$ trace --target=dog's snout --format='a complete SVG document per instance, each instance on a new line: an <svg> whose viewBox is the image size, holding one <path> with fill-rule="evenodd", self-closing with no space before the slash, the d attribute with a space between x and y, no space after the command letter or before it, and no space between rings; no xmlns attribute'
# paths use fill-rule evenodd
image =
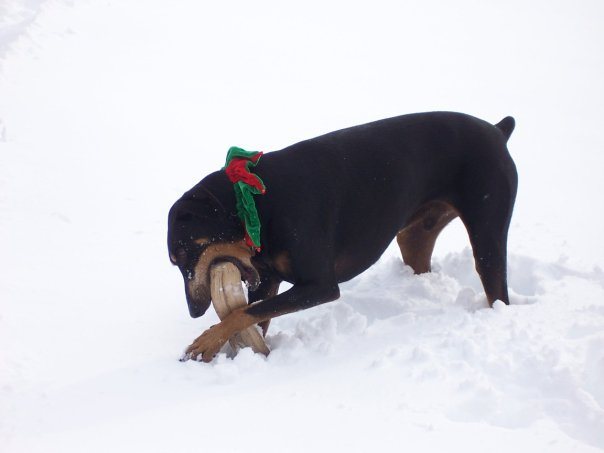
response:
<svg viewBox="0 0 604 453"><path fill-rule="evenodd" d="M205 310L203 310L197 306L191 305L189 305L189 312L191 317L193 318L197 318L201 316L205 313Z"/></svg>
<svg viewBox="0 0 604 453"><path fill-rule="evenodd" d="M193 318L197 318L203 315L209 307L211 303L211 296L209 290L205 284L194 279L190 280L185 277L185 289L186 299L190 315Z"/></svg>
<svg viewBox="0 0 604 453"><path fill-rule="evenodd" d="M193 318L197 318L205 314L211 303L210 297L200 299L196 299L188 298L187 301L188 306L190 315Z"/></svg>

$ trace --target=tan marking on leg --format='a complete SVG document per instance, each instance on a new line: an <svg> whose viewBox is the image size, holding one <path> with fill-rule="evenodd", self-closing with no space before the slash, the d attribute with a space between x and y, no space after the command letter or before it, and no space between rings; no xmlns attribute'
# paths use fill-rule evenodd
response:
<svg viewBox="0 0 604 453"><path fill-rule="evenodd" d="M413 268L415 274L419 274L431 271L431 258L437 237L447 224L459 215L455 209L447 203L438 201L428 203L420 208L413 216L408 225L397 234L397 242L401 251L405 263Z"/></svg>
<svg viewBox="0 0 604 453"><path fill-rule="evenodd" d="M279 252L272 260L272 264L275 270L283 277L289 278L292 273L291 268L291 264L288 252Z"/></svg>
<svg viewBox="0 0 604 453"><path fill-rule="evenodd" d="M207 330L188 347L185 353L185 359L191 358L197 361L200 357L203 362L210 362L230 337L244 329L263 320L262 318L246 313L247 307L243 308L239 308L230 313L227 317L218 324Z"/></svg>

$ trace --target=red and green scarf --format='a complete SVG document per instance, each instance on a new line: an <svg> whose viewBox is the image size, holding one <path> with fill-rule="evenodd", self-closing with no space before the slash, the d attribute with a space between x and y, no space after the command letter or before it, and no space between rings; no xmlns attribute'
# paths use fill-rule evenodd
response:
<svg viewBox="0 0 604 453"><path fill-rule="evenodd" d="M250 152L237 147L231 147L228 152L224 169L229 179L233 183L236 199L236 209L239 217L243 223L245 231L245 238L247 245L259 252L261 248L260 237L260 221L253 196L266 193L266 188L261 178L251 172L249 167L255 167L263 154L262 152Z"/></svg>

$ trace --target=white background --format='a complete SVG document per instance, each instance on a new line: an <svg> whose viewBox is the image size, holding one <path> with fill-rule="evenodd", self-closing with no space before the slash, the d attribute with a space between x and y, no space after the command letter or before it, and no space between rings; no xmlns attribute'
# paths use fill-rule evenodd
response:
<svg viewBox="0 0 604 453"><path fill-rule="evenodd" d="M0 448L4 451L200 451L307 451L494 450L586 451L604 447L604 395L597 385L604 377L604 320L603 229L604 7L600 1L497 2L461 1L286 2L104 1L4 1L0 3ZM512 307L488 310L475 274L467 239L459 221L447 229L436 247L434 275L415 277L401 264L394 246L373 269L344 287L341 301L274 321L268 338L274 352L266 360L243 351L234 361L222 355L211 365L175 361L188 343L216 320L212 313L196 321L188 318L180 274L169 265L165 243L167 209L184 191L221 165L230 145L270 151L329 131L398 114L433 110L457 110L494 122L512 114L518 124L508 145L519 170L519 192L509 240Z"/></svg>

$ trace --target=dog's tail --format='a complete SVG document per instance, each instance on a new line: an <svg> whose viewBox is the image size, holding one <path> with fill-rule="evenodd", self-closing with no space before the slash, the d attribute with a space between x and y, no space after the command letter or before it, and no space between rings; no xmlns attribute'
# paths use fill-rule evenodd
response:
<svg viewBox="0 0 604 453"><path fill-rule="evenodd" d="M507 116L498 123L495 125L504 135L507 141L510 137L515 127L515 121L513 117L509 116Z"/></svg>

